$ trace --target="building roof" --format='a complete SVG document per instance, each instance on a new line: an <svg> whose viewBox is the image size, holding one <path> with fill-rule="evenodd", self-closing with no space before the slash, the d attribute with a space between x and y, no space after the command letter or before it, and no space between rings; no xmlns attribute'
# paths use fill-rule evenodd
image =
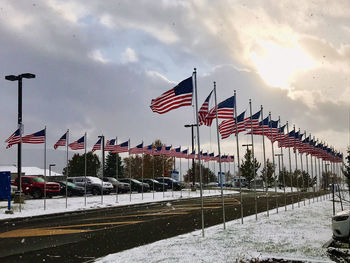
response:
<svg viewBox="0 0 350 263"><path fill-rule="evenodd" d="M32 175L42 175L43 177L45 170L37 167L22 167L22 173L29 176ZM17 167L15 166L0 166L0 171L9 171L12 173L17 173ZM62 174L55 172L51 170L51 176L62 176ZM49 169L46 169L46 176L49 176Z"/></svg>

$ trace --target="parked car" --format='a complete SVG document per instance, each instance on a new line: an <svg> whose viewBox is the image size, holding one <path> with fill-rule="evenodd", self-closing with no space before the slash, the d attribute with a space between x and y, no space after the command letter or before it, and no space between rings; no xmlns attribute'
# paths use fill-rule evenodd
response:
<svg viewBox="0 0 350 263"><path fill-rule="evenodd" d="M168 185L168 189L172 189L176 191L180 191L180 190L185 188L185 186L184 184L180 182L175 180L175 179L168 177L156 177L158 178L154 178L161 183L166 183Z"/></svg>
<svg viewBox="0 0 350 263"><path fill-rule="evenodd" d="M91 193L94 195L102 194L101 193L103 190L103 194L110 194L113 190L113 186L112 184L108 182L104 182L100 179L96 177L90 176L85 177L70 177L69 176L68 181L73 183L84 188L85 190L85 185L86 183L86 187L87 193Z"/></svg>
<svg viewBox="0 0 350 263"><path fill-rule="evenodd" d="M67 182L67 187L68 185L67 191L67 195L70 196L83 196L85 192L85 191L84 187L78 186L71 182ZM64 181L58 181L57 183L61 184L60 185L60 194L65 196L66 194L66 182Z"/></svg>
<svg viewBox="0 0 350 263"><path fill-rule="evenodd" d="M108 182L112 184L114 189L114 191L115 193L117 188L118 189L118 193L125 193L130 191L130 184L128 183L118 181L116 178L112 177L104 177L103 180L104 182Z"/></svg>
<svg viewBox="0 0 350 263"><path fill-rule="evenodd" d="M139 181L135 179L121 178L123 179L119 179L120 182L129 183L131 183L131 191L136 191L140 193L142 192L142 188L144 193L150 191L150 186L146 183L142 183Z"/></svg>
<svg viewBox="0 0 350 263"><path fill-rule="evenodd" d="M168 186L166 183L161 183L158 181L154 179L146 178L138 178L137 180L141 182L146 183L149 185L151 191L153 191L153 185L154 187L154 191L163 191L163 187L165 190L169 187Z"/></svg>
<svg viewBox="0 0 350 263"><path fill-rule="evenodd" d="M40 198L44 196L45 186L45 181L43 178L36 176L21 176L22 184L22 190L24 194L28 194L32 196L34 198ZM50 182L46 182L46 196L50 198L54 196L60 195L60 186L58 183ZM17 177L13 183L14 186L17 186L19 182Z"/></svg>
<svg viewBox="0 0 350 263"><path fill-rule="evenodd" d="M337 240L339 240L350 241L350 210L346 210L338 213L334 216L332 218L332 224L333 238Z"/></svg>

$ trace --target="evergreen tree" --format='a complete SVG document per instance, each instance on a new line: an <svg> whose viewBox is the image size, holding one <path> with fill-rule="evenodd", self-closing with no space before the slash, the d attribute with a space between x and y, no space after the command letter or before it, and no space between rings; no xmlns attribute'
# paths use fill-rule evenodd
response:
<svg viewBox="0 0 350 263"><path fill-rule="evenodd" d="M241 176L245 177L248 183L249 188L250 186L251 180L252 180L257 176L257 172L261 165L254 156L254 164L252 158L252 151L249 149L248 148L244 156L244 160L242 160L242 163L240 167ZM255 169L254 174L253 171L253 164Z"/></svg>
<svg viewBox="0 0 350 263"><path fill-rule="evenodd" d="M86 175L85 174L85 153L83 154L74 154L72 158L68 163L69 177L82 176ZM95 178L98 174L98 170L100 169L101 164L99 160L98 156L90 151L86 154L87 160L87 176L95 176ZM63 170L63 174L66 175L67 173L67 168L66 166Z"/></svg>
<svg viewBox="0 0 350 263"><path fill-rule="evenodd" d="M270 162L267 158L266 165L262 170L261 173L262 180L263 179L265 183L266 181L265 173L267 177L267 182L268 186L270 186L274 185L274 179L273 174L275 170L274 164Z"/></svg>
<svg viewBox="0 0 350 263"><path fill-rule="evenodd" d="M124 176L124 167L122 163L121 156L120 158L119 154L109 152L107 156L106 157L104 171L104 176L107 177L112 177L116 178L116 169L117 157L118 159L118 178L123 178Z"/></svg>
<svg viewBox="0 0 350 263"><path fill-rule="evenodd" d="M206 184L210 182L217 182L217 178L213 172L202 164L201 166L202 172L202 179L203 184ZM196 182L200 182L200 178L199 169L200 168L199 163L196 162L194 168L195 166L195 180ZM191 182L192 180L192 167L191 167L184 176L184 181L187 182Z"/></svg>

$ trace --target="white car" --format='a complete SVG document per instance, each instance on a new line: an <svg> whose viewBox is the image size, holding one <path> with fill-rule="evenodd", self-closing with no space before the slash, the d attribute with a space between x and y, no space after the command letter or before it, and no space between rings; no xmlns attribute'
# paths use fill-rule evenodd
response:
<svg viewBox="0 0 350 263"><path fill-rule="evenodd" d="M332 224L333 238L339 240L349 240L350 236L350 210L346 210L336 214L336 215L332 217Z"/></svg>

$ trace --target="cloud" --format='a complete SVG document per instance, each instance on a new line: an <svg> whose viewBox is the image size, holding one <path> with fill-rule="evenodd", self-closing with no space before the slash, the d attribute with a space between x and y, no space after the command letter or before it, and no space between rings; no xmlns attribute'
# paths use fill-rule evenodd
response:
<svg viewBox="0 0 350 263"><path fill-rule="evenodd" d="M122 59L123 63L133 63L138 61L138 58L136 53L133 49L128 47L129 48L126 48L124 52L122 54Z"/></svg>
<svg viewBox="0 0 350 263"><path fill-rule="evenodd" d="M217 82L218 102L237 92L238 111L249 110L248 100L252 99L254 113L263 105L265 114L271 111L273 119L281 118L283 123L287 121L341 149L345 149L348 131L346 119L350 95L349 80L349 44L347 2L337 2L318 4L306 1L301 4L294 1L234 2L222 0L213 2L204 1L140 1L136 2L52 1L21 2L3 1L0 11L1 56L0 72L2 76L24 72L34 72L38 78L23 81L23 118L26 132L34 132L46 125L48 129L48 145L53 145L68 127L71 132L71 140L77 139L87 130L89 148L94 143L98 135L104 134L108 138L117 137L121 141L131 138L132 146L143 140L147 143L159 138L166 143L185 146L191 144L190 131L182 126L195 120L193 107L181 108L164 115L154 114L149 107L150 101L172 87L191 74L194 67L198 68L198 102L202 103L213 87L213 81ZM288 90L270 86L259 70L251 54L263 56L270 52L264 43L281 51L281 58L287 58L292 54L305 53L312 61L312 67L301 70L299 64L288 71ZM0 78L2 94L0 101L3 124L0 129L0 136L5 140L17 125L17 93L16 84ZM201 142L207 147L216 148L214 128L201 127ZM224 153L234 153L233 138L222 143ZM12 158L2 147L0 156L3 160ZM273 68L283 68L284 64L276 63ZM242 141L248 140L246 136L241 136Z"/></svg>

